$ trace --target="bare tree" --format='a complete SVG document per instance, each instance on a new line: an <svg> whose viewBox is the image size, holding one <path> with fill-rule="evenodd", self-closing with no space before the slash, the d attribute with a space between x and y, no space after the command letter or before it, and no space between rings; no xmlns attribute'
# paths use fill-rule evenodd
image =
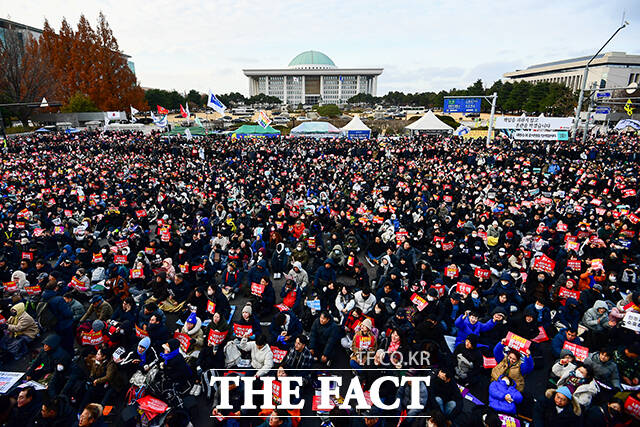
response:
<svg viewBox="0 0 640 427"><path fill-rule="evenodd" d="M55 80L51 71L51 65L48 54L33 37L28 36L26 40L21 39L23 34L10 30L4 33L4 42L0 43L0 91L10 103L16 103L37 102L43 97L55 91ZM11 110L26 127L32 111L31 107L15 107Z"/></svg>

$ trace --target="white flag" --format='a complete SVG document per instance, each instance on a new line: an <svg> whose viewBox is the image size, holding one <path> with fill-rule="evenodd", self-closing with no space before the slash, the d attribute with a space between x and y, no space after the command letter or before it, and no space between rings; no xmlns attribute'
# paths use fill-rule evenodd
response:
<svg viewBox="0 0 640 427"><path fill-rule="evenodd" d="M109 125L109 120L108 115L109 114L105 113L104 118L105 123L104 124L105 127Z"/></svg>
<svg viewBox="0 0 640 427"><path fill-rule="evenodd" d="M226 110L226 106L219 101L213 93L209 89L209 94L208 99L207 106L213 109L219 113L223 115L224 115L224 111Z"/></svg>
<svg viewBox="0 0 640 427"><path fill-rule="evenodd" d="M192 139L192 135L189 129L187 127L185 130L185 136L187 140L191 140Z"/></svg>
<svg viewBox="0 0 640 427"><path fill-rule="evenodd" d="M130 105L131 115L131 122L134 123L136 122L135 114L139 113L139 111L133 107L131 106Z"/></svg>
<svg viewBox="0 0 640 427"><path fill-rule="evenodd" d="M156 125L160 127L166 127L168 124L167 115L155 116L151 111L151 116L154 123Z"/></svg>

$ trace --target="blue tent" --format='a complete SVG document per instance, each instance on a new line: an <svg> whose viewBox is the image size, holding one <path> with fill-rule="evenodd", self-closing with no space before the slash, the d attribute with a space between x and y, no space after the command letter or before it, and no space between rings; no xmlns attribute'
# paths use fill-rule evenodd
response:
<svg viewBox="0 0 640 427"><path fill-rule="evenodd" d="M46 133L51 132L50 130L43 127L38 129L34 132L42 133Z"/></svg>

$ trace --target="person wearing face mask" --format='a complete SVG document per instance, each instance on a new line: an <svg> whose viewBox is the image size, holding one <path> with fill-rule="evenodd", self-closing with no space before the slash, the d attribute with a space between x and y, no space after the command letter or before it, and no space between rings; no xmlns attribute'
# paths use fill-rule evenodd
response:
<svg viewBox="0 0 640 427"><path fill-rule="evenodd" d="M18 303L11 307L11 315L4 326L6 329L0 339L0 348L12 354L15 360L21 359L28 352L28 346L36 337L39 331L38 327L35 321L26 311L24 303Z"/></svg>
<svg viewBox="0 0 640 427"><path fill-rule="evenodd" d="M536 319L539 325L543 327L546 330L551 330L552 326L551 316L551 312L549 308L545 305L545 300L537 298L535 302L525 307L525 310L530 309L535 310Z"/></svg>
<svg viewBox="0 0 640 427"><path fill-rule="evenodd" d="M556 389L550 389L545 392L545 398L537 401L534 411L533 424L536 427L574 427L582 424L582 411L578 402L573 399L571 391L566 387L559 387Z"/></svg>
<svg viewBox="0 0 640 427"><path fill-rule="evenodd" d="M589 407L594 396L600 391L600 387L596 383L593 378L593 370L589 367L585 365L579 365L575 370L565 372L563 376L558 380L557 385L568 387L572 394L574 400L575 400L583 407Z"/></svg>
<svg viewBox="0 0 640 427"><path fill-rule="evenodd" d="M497 343L493 350L494 356L498 364L491 370L491 378L493 382L504 376L508 376L515 382L515 386L521 393L524 389L525 381L524 377L532 371L534 366L529 350L523 355L517 351L506 347L506 338Z"/></svg>

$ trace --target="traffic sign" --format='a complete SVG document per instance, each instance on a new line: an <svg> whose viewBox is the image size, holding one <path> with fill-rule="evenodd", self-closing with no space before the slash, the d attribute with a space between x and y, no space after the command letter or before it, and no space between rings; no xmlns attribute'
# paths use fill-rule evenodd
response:
<svg viewBox="0 0 640 427"><path fill-rule="evenodd" d="M611 92L600 92L596 93L596 98L610 98L611 96Z"/></svg>
<svg viewBox="0 0 640 427"><path fill-rule="evenodd" d="M598 107L595 109L595 113L598 114L608 114L611 112L611 108L609 107Z"/></svg>

